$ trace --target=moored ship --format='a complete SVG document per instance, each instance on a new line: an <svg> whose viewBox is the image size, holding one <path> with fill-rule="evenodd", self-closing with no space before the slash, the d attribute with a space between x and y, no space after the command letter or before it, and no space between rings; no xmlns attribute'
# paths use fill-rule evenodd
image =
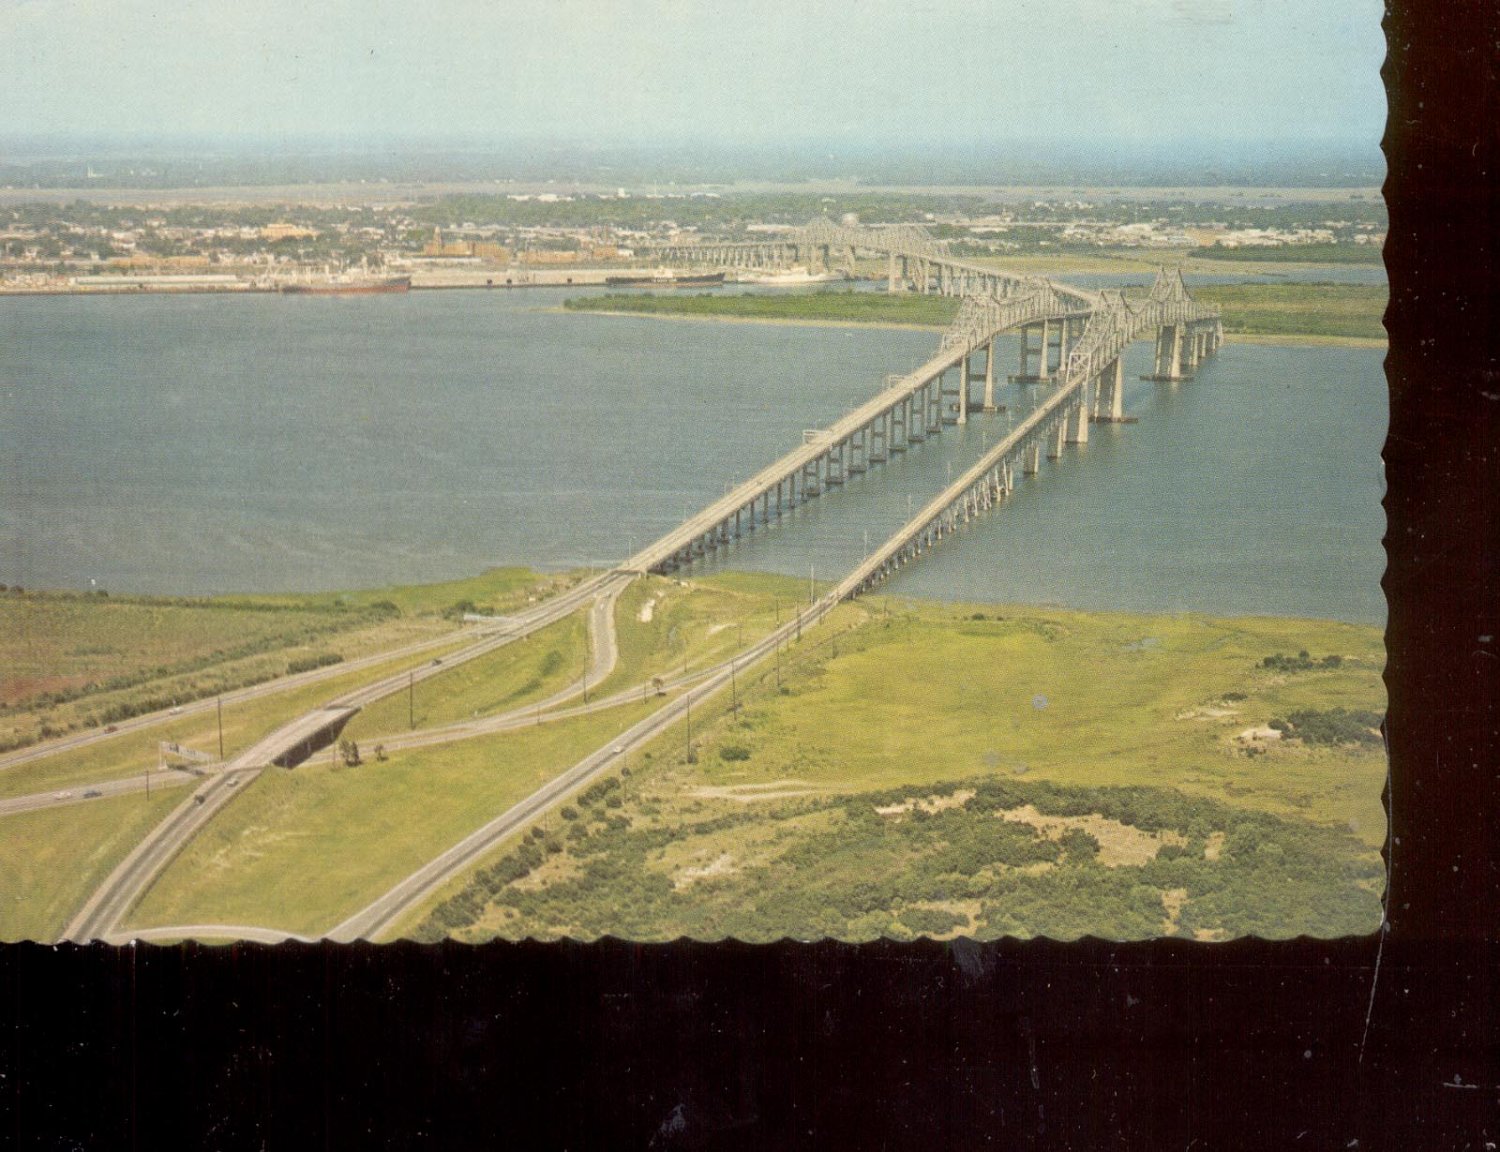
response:
<svg viewBox="0 0 1500 1152"><path fill-rule="evenodd" d="M711 287L721 285L725 282L725 272L707 273L680 273L668 268L661 268L650 274L632 274L607 276L604 283L608 287Z"/></svg>
<svg viewBox="0 0 1500 1152"><path fill-rule="evenodd" d="M368 276L335 276L320 280L285 282L278 287L281 292L291 294L343 295L405 293L411 289L411 276L374 277Z"/></svg>

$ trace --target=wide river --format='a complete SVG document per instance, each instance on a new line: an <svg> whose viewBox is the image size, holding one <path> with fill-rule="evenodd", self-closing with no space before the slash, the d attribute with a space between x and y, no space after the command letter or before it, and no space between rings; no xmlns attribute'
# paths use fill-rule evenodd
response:
<svg viewBox="0 0 1500 1152"><path fill-rule="evenodd" d="M185 296L0 298L0 581L11 584L165 593L326 589L441 580L495 565L573 566L613 564L878 389L887 374L916 367L936 349L936 332L591 316L558 311L564 292L424 292L376 297ZM1139 424L1094 427L1090 442L1024 485L1012 502L887 584L889 594L1122 609L1296 615L1382 623L1382 444L1388 414L1381 350L1229 344L1193 382L1172 386L1137 380L1149 367L1150 345L1137 344L1127 357L1127 407ZM999 396L1010 412L974 419L739 544L723 564L829 579L844 573L1043 393L1007 384ZM1016 371L1014 340L998 362L1003 373Z"/></svg>

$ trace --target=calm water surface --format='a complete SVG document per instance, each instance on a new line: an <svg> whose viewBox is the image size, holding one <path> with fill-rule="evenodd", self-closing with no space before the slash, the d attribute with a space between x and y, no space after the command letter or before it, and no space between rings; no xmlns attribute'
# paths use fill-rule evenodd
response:
<svg viewBox="0 0 1500 1152"><path fill-rule="evenodd" d="M564 314L561 290L337 298L171 297L0 299L0 580L27 585L160 592L319 589L447 579L499 563L552 567L615 562L875 391L887 374L920 364L937 346L933 332L781 326ZM1140 424L1094 427L1091 444L1045 470L1008 506L890 582L892 595L1063 603L1080 607L1306 615L1372 622L1384 620L1380 450L1387 418L1380 350L1229 345L1195 382L1174 387L1137 381L1150 355L1146 344L1131 349L1127 406ZM1044 392L1008 385L1000 396L1011 412L975 419L742 543L724 561L738 567L838 576L972 459ZM1014 341L1002 351L1004 372L1015 370Z"/></svg>

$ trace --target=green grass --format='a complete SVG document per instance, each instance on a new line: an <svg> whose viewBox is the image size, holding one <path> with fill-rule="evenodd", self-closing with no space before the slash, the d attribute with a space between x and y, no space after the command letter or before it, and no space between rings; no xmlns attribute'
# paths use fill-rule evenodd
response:
<svg viewBox="0 0 1500 1152"><path fill-rule="evenodd" d="M974 934L1151 935L1168 929L1164 894L1188 893L1172 929L1202 935L1368 932L1377 920L1384 760L1378 747L1274 745L1252 756L1235 736L1296 708L1384 710L1382 638L1376 629L1320 621L1091 614L1033 609L959 609L884 605L878 596L857 606L867 621L851 630L818 629L784 657L785 693L775 691L769 671L743 681L740 714L729 716L727 699L695 711L693 762L685 761L682 725L657 741L633 778L628 827L609 828L606 808L582 819L591 835L511 881L518 847L444 894L411 923L425 937L455 929L466 937L618 933L649 938L695 935L912 935L944 920ZM974 786L1072 818L1120 820L1128 833L1180 838L1190 858L1109 867L1061 856L1032 833L995 840L993 812L967 813L936 839L870 822L874 804L952 792ZM1265 655L1302 649L1344 657L1341 666L1280 675L1258 667ZM965 844L962 866L941 863Z"/></svg>
<svg viewBox="0 0 1500 1152"><path fill-rule="evenodd" d="M324 933L403 878L651 711L651 705L630 705L586 718L540 726L501 736L391 755L385 763L369 760L356 768L330 767L324 759L292 770L268 769L187 847L156 883L131 918L133 927L210 923L259 925L308 934Z"/></svg>
<svg viewBox="0 0 1500 1152"><path fill-rule="evenodd" d="M945 328L957 313L958 300L939 296L894 296L878 293L843 290L790 294L747 293L735 294L661 295L657 294L599 295L564 300L564 308L576 311L779 320L912 325Z"/></svg>
<svg viewBox="0 0 1500 1152"><path fill-rule="evenodd" d="M0 797L10 797L140 773L158 764L158 741L172 741L205 753L217 754L217 718L212 711L200 715L177 717L167 716L145 728L115 735L84 748L62 752L37 761L0 770ZM397 658L309 685L273 692L259 699L226 705L223 711L226 756L232 756L291 719L363 684L397 672L426 665L432 659L472 642L472 637L462 637L417 656Z"/></svg>
<svg viewBox="0 0 1500 1152"><path fill-rule="evenodd" d="M180 789L163 793L99 799L73 805L0 818L0 916L0 940L55 940L92 891L142 837L185 797Z"/></svg>
<svg viewBox="0 0 1500 1152"><path fill-rule="evenodd" d="M351 592L198 598L126 597L60 592L0 593L0 751L72 731L98 726L274 679L296 661L351 659L440 632L449 625L439 615L454 618L465 611L505 615L577 582L577 574L542 575L512 567L440 584L378 588Z"/></svg>
<svg viewBox="0 0 1500 1152"><path fill-rule="evenodd" d="M1201 303L1220 305L1226 332L1273 336L1292 335L1385 339L1385 330L1381 321L1389 296L1385 285L1290 283L1272 284L1202 285L1192 289L1192 296Z"/></svg>
<svg viewBox="0 0 1500 1152"><path fill-rule="evenodd" d="M1326 243L1298 245L1287 247L1255 246L1227 248L1218 245L1191 249L1187 254L1193 259L1254 263L1371 264L1380 264L1384 261L1381 245L1338 244Z"/></svg>
<svg viewBox="0 0 1500 1152"><path fill-rule="evenodd" d="M956 313L957 301L951 298L911 295L889 296L881 293L819 292L799 295L597 296L566 301L566 306L580 311L689 316L717 316L764 320L806 320L910 324L945 327ZM1317 283L1202 285L1191 290L1195 300L1222 306L1226 332L1274 336L1309 336L1384 339L1381 319L1389 293L1384 285L1352 285Z"/></svg>
<svg viewBox="0 0 1500 1152"><path fill-rule="evenodd" d="M404 691L365 708L345 727L345 736L367 743L371 738L448 724L522 707L578 682L590 659L586 608L542 630L415 686L411 701Z"/></svg>
<svg viewBox="0 0 1500 1152"><path fill-rule="evenodd" d="M43 594L0 596L0 708L0 745L14 747L83 727L100 725L285 675L290 661L316 654L352 656L369 647L371 639L413 635L413 625L393 620L388 612L369 610L288 610Z"/></svg>
<svg viewBox="0 0 1500 1152"><path fill-rule="evenodd" d="M615 611L619 662L615 671L598 686L601 696L659 675L668 679L712 666L772 630L779 620L786 620L805 602L806 584L794 578L757 574L721 573L689 580L652 576L637 579L621 596ZM650 620L640 619L649 603Z"/></svg>

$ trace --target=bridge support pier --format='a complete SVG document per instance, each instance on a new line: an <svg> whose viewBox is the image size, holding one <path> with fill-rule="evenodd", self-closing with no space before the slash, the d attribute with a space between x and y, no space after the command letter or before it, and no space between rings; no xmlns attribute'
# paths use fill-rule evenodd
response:
<svg viewBox="0 0 1500 1152"><path fill-rule="evenodd" d="M1089 414L1090 410L1089 389L1089 382L1085 382L1079 389L1075 403L1069 407L1066 422L1068 426L1067 442L1071 444L1087 444L1089 437Z"/></svg>
<svg viewBox="0 0 1500 1152"><path fill-rule="evenodd" d="M1142 378L1149 380L1176 382L1191 378L1191 374L1184 374L1182 370L1184 336L1182 324L1168 324L1159 329L1156 342L1153 373Z"/></svg>
<svg viewBox="0 0 1500 1152"><path fill-rule="evenodd" d="M1041 448L1039 437L1033 436L1026 444L1023 451L1022 476L1035 476L1040 470Z"/></svg>
<svg viewBox="0 0 1500 1152"><path fill-rule="evenodd" d="M1065 417L1059 416L1048 431L1049 441L1048 460L1056 460L1062 457L1065 442L1066 422Z"/></svg>
<svg viewBox="0 0 1500 1152"><path fill-rule="evenodd" d="M994 374L996 346L993 336L985 346L986 358L983 411L987 413L993 413L997 411L994 399L995 373Z"/></svg>
<svg viewBox="0 0 1500 1152"><path fill-rule="evenodd" d="M1093 421L1097 423L1117 423L1134 422L1134 418L1126 418L1123 413L1123 356L1101 371L1096 387Z"/></svg>

